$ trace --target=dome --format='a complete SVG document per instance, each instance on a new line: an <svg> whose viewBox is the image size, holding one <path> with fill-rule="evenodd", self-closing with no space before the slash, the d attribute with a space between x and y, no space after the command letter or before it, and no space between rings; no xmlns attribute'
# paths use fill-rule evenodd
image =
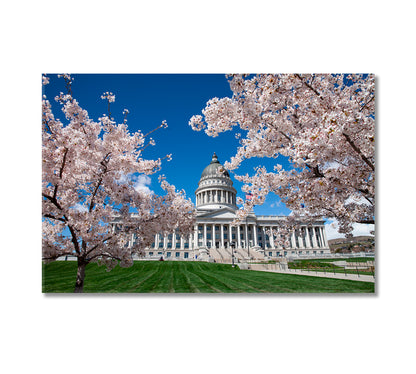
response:
<svg viewBox="0 0 416 374"><path fill-rule="evenodd" d="M220 163L216 154L214 152L210 164L205 167L202 173L199 181L197 190L195 191L196 197L196 206L205 210L220 209L226 206L236 209L236 192L229 174Z"/></svg>
<svg viewBox="0 0 416 374"><path fill-rule="evenodd" d="M218 173L218 168L223 166L219 163L216 153L214 153L212 157L211 163L207 166L205 168L203 171L200 179L201 179L212 176L221 176L230 178L229 174L224 168L224 172Z"/></svg>

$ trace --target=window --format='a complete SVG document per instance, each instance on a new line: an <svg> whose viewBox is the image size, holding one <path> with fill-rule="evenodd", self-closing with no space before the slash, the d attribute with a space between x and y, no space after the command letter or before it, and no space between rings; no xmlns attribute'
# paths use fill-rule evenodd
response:
<svg viewBox="0 0 416 374"><path fill-rule="evenodd" d="M153 252L149 252L149 256L153 256Z"/></svg>
<svg viewBox="0 0 416 374"><path fill-rule="evenodd" d="M179 258L180 256L180 252L176 252L175 255L176 258Z"/></svg>
<svg viewBox="0 0 416 374"><path fill-rule="evenodd" d="M189 243L184 243L184 248L189 248Z"/></svg>
<svg viewBox="0 0 416 374"><path fill-rule="evenodd" d="M176 248L180 248L180 242L176 242Z"/></svg>
<svg viewBox="0 0 416 374"><path fill-rule="evenodd" d="M189 253L188 252L184 252L184 257L186 260L189 256Z"/></svg>
<svg viewBox="0 0 416 374"><path fill-rule="evenodd" d="M159 242L159 248L163 248L163 242Z"/></svg>
<svg viewBox="0 0 416 374"><path fill-rule="evenodd" d="M166 254L167 258L171 257L171 252L167 252Z"/></svg>
<svg viewBox="0 0 416 374"><path fill-rule="evenodd" d="M170 241L167 246L168 248L172 248L172 244Z"/></svg>
<svg viewBox="0 0 416 374"><path fill-rule="evenodd" d="M269 257L272 257L272 252L269 252Z"/></svg>

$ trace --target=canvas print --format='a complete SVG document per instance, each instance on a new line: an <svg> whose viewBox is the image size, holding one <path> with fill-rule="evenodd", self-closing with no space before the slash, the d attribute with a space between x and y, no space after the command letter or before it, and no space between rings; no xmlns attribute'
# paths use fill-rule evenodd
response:
<svg viewBox="0 0 416 374"><path fill-rule="evenodd" d="M42 84L42 292L47 293L262 293L375 293L375 75L368 74L43 74Z"/></svg>

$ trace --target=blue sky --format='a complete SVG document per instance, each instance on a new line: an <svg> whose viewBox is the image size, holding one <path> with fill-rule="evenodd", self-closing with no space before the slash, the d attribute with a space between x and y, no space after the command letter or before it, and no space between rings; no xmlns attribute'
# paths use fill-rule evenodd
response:
<svg viewBox="0 0 416 374"><path fill-rule="evenodd" d="M221 164L235 154L239 142L235 137L235 132L224 133L215 138L208 137L203 131L199 132L193 131L188 123L192 115L200 114L209 98L231 96L231 91L225 75L217 74L74 74L72 88L73 94L83 108L89 112L90 118L97 120L102 114L107 113L107 103L100 98L103 92L109 91L116 95L116 101L111 104L111 113L117 122L122 122L124 109L129 109L128 124L130 132L139 130L146 133L159 125L165 119L169 128L159 130L151 135L157 144L146 149L144 156L148 158L157 158L172 153L172 162L164 161L160 173L150 176L152 181L146 187L157 193L161 192L158 186L157 177L161 173L178 189L184 189L189 197L195 202L194 192L203 169L210 163L212 155L216 151ZM256 214L267 214L286 215L290 212L276 195L270 195L264 205L255 208ZM60 92L65 92L64 79L48 74L51 83L44 87L44 92L50 101ZM271 171L276 159L255 159L245 161L237 173L252 173L255 166L266 165ZM55 117L65 120L58 104L54 104ZM242 184L234 179L234 185L238 192L238 196L244 197L241 188ZM285 161L279 159L280 164Z"/></svg>

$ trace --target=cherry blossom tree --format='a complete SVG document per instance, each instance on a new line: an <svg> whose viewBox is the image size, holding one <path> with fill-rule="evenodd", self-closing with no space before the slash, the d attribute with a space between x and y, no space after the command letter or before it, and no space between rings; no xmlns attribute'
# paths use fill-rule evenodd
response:
<svg viewBox="0 0 416 374"><path fill-rule="evenodd" d="M83 292L86 265L91 262L97 262L107 266L108 271L118 264L124 268L133 265L132 255L142 255L144 248L152 243L155 234L162 232L171 232L177 229L180 234L185 235L192 231L195 215L194 207L190 199L186 199L184 191L178 191L161 176L159 182L165 194L160 196L145 190L135 188L135 182L140 175L150 175L160 170L163 159L151 160L143 159L143 151L150 145L154 145L154 141L146 134L140 132L130 133L127 126L127 118L128 110L124 110L124 121L118 125L111 116L110 105L116 97L108 91L101 96L108 103L108 115L104 115L96 122L89 118L87 111L82 108L72 94L71 86L73 78L69 75L62 75L66 82L67 94L61 93L54 99L61 104L61 108L67 120L67 125L54 117L51 104L44 95L42 103L42 169L43 261L52 261L61 256L70 255L77 257L78 265L75 288L75 292ZM48 84L49 79L43 76L43 84ZM164 121L157 129L167 127Z"/></svg>
<svg viewBox="0 0 416 374"><path fill-rule="evenodd" d="M294 228L298 222L319 217L335 218L339 223L339 232L350 234L354 223L374 223L375 189L375 81L374 75L352 74L279 74L275 75L230 75L228 79L233 94L231 98L214 98L209 100L201 115L192 116L189 123L194 130L204 130L209 136L216 137L219 133L239 128L240 143L235 156L223 166L231 171L237 169L245 159L260 157L275 158L285 156L293 166L289 171L276 162L273 172L259 166L253 175L237 175L236 178L244 183L243 190L252 196L251 200L240 201L244 206L238 213L238 219L244 218L254 205L263 204L268 193L276 193L292 212L287 222L288 227Z"/></svg>

